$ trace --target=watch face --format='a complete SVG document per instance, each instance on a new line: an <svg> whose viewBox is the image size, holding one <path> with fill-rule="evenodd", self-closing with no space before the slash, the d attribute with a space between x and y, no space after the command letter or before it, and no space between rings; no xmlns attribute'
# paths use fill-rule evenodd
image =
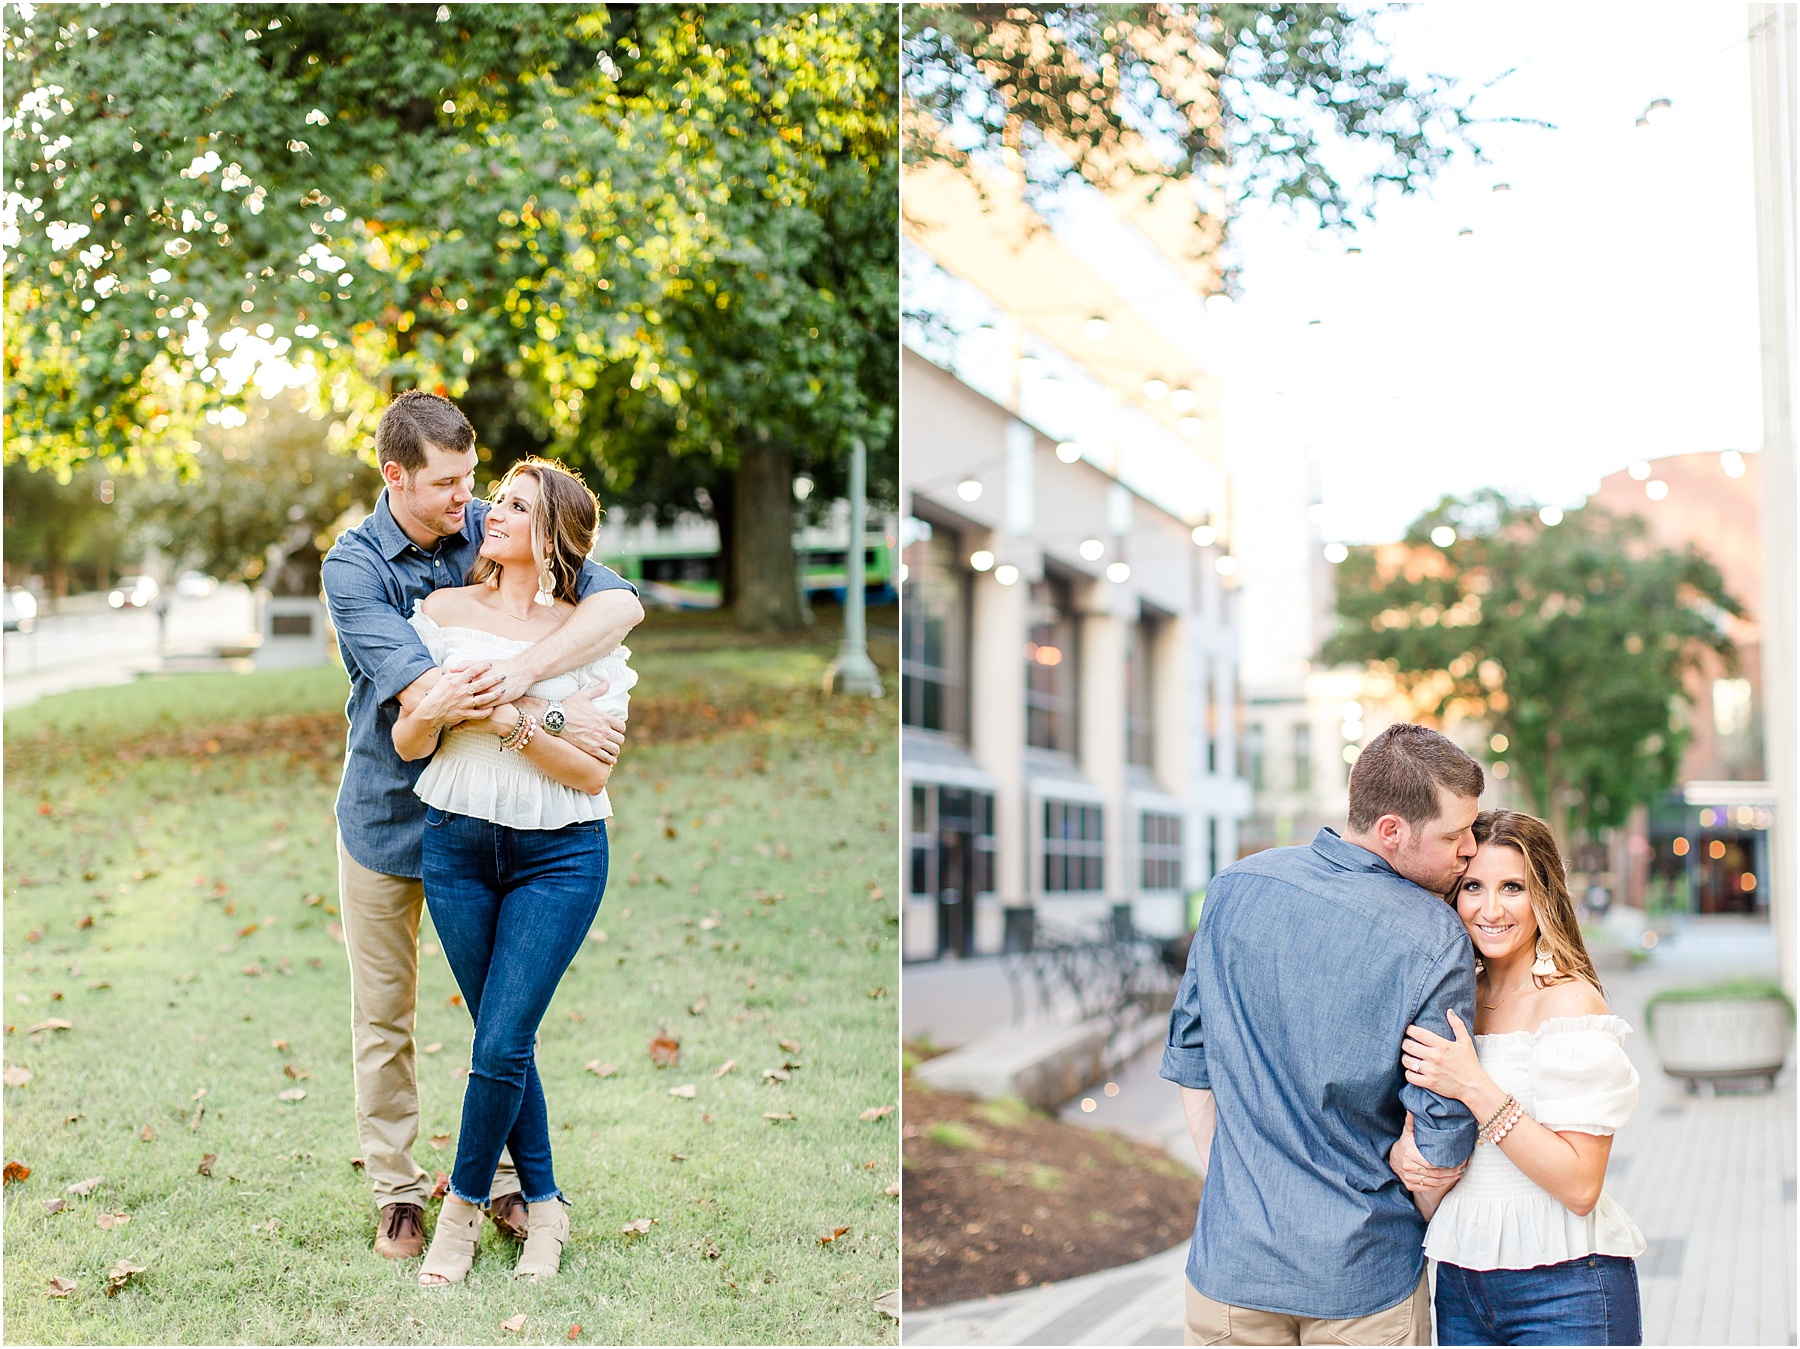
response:
<svg viewBox="0 0 1800 1349"><path fill-rule="evenodd" d="M553 707L546 712L543 722L544 727L552 734L561 734L567 722L561 707Z"/></svg>

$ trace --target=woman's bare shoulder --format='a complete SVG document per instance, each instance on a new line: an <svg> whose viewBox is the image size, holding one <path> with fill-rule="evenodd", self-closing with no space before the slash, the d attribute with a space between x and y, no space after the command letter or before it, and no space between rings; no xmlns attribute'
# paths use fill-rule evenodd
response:
<svg viewBox="0 0 1800 1349"><path fill-rule="evenodd" d="M479 593L487 588L482 586L442 587L428 594L421 603L421 611L439 625L450 625L474 613L480 603Z"/></svg>
<svg viewBox="0 0 1800 1349"><path fill-rule="evenodd" d="M1582 978L1576 977L1544 989L1538 1008L1545 1018L1609 1014L1610 1008L1599 990Z"/></svg>

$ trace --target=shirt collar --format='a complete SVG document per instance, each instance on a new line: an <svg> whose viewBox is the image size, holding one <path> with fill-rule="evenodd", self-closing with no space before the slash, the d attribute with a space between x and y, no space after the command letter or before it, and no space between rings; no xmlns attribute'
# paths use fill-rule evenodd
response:
<svg viewBox="0 0 1800 1349"><path fill-rule="evenodd" d="M399 525L392 512L387 489L384 487L372 516L374 531L385 558L392 560L416 545ZM478 515L485 513L485 504L472 499L465 511L465 522L459 534L440 539L438 549L444 547L447 539L457 539L461 544L479 539ZM419 550L431 556L438 550ZM482 509L479 513L476 508L479 503Z"/></svg>
<svg viewBox="0 0 1800 1349"><path fill-rule="evenodd" d="M1321 827L1311 844L1312 848L1335 867L1356 871L1397 873L1387 861L1371 851L1344 839L1331 827Z"/></svg>

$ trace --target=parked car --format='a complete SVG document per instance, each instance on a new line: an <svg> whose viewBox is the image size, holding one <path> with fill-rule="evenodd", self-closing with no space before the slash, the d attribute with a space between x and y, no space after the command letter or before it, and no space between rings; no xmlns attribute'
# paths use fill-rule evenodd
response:
<svg viewBox="0 0 1800 1349"><path fill-rule="evenodd" d="M157 582L149 576L125 576L120 578L119 584L108 594L108 604L117 610L128 605L138 608L145 607L153 603L160 592Z"/></svg>
<svg viewBox="0 0 1800 1349"><path fill-rule="evenodd" d="M28 633L34 629L38 610L36 598L28 589L16 588L4 592L4 630L8 632L18 631Z"/></svg>
<svg viewBox="0 0 1800 1349"><path fill-rule="evenodd" d="M218 585L217 579L198 571L187 571L179 577L176 584L176 595L185 598L208 598L216 592Z"/></svg>

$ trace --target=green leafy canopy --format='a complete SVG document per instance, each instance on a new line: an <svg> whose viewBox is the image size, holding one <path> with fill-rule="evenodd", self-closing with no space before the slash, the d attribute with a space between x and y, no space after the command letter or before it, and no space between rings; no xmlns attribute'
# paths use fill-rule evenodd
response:
<svg viewBox="0 0 1800 1349"><path fill-rule="evenodd" d="M1535 809L1564 831L1592 832L1622 823L1634 805L1651 801L1673 784L1686 742L1687 683L1707 650L1730 662L1735 654L1724 620L1743 612L1714 565L1691 545L1677 552L1651 544L1644 521L1588 507L1566 513L1558 526L1545 526L1533 509L1492 490L1445 500L1415 521L1401 543L1358 548L1336 569L1338 630L1323 648L1326 661L1368 663L1386 672L1411 699L1415 713L1449 723L1472 722L1505 739L1505 757ZM1448 528L1455 540L1440 546L1431 535Z"/></svg>

